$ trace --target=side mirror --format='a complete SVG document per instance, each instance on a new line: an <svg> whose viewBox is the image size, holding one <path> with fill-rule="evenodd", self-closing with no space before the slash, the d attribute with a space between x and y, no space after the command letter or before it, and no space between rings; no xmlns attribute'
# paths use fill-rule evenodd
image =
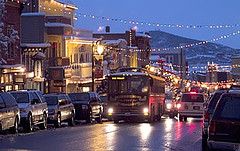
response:
<svg viewBox="0 0 240 151"><path fill-rule="evenodd" d="M203 106L204 109L207 109L208 103L204 103Z"/></svg>

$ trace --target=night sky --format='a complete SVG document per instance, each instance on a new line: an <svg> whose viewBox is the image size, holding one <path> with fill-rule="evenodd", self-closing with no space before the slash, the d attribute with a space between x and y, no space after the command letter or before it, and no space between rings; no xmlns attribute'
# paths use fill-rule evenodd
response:
<svg viewBox="0 0 240 151"><path fill-rule="evenodd" d="M240 24L240 0L170 0L97 0L72 0L74 4L78 6L77 14L78 13L107 17L117 19L122 19L134 21L165 24L186 25L231 25ZM82 29L89 29L94 31L92 32L98 32L99 27L103 27L107 25L111 26L111 32L124 32L135 26L137 26L137 31L142 32L140 31L161 30L177 35L200 40L208 40L240 30L240 26L232 28L213 29L205 28L192 29L182 28L173 28L133 25L121 23L120 21L116 22L97 19L92 19L89 17L78 17L78 19L75 23L75 26ZM239 35L223 39L217 42L234 48L240 48L240 35Z"/></svg>

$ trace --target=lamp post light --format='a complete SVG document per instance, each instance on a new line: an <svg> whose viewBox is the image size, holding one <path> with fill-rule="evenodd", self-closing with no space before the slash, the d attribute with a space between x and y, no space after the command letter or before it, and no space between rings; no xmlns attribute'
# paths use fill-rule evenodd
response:
<svg viewBox="0 0 240 151"><path fill-rule="evenodd" d="M95 56L94 56L96 51L95 50L95 46L97 46L97 51L98 55L101 55L103 53L104 49L104 48L101 44L101 40L103 39L100 39L95 42L93 42L92 47L92 92L94 92L94 86L95 72Z"/></svg>

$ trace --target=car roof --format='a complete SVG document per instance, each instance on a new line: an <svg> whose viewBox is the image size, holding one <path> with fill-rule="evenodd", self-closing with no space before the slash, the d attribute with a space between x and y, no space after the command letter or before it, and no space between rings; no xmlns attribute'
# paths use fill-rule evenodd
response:
<svg viewBox="0 0 240 151"><path fill-rule="evenodd" d="M16 91L10 91L10 93L16 93L29 92L42 92L38 90L18 90Z"/></svg>

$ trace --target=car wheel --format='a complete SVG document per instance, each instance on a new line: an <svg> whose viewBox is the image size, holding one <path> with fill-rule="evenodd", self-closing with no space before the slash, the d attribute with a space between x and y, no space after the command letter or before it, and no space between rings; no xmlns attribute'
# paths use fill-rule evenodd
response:
<svg viewBox="0 0 240 151"><path fill-rule="evenodd" d="M92 123L92 117L91 112L90 112L86 120L87 123Z"/></svg>
<svg viewBox="0 0 240 151"><path fill-rule="evenodd" d="M18 125L19 121L18 117L16 117L14 122L14 126L10 129L12 133L18 133L18 127L19 123Z"/></svg>
<svg viewBox="0 0 240 151"><path fill-rule="evenodd" d="M69 127L70 126L74 126L75 124L74 117L75 117L73 112L72 111L72 115L68 122Z"/></svg>
<svg viewBox="0 0 240 151"><path fill-rule="evenodd" d="M96 119L97 123L102 123L102 116L100 114L99 117Z"/></svg>
<svg viewBox="0 0 240 151"><path fill-rule="evenodd" d="M119 120L115 119L113 120L115 124L119 123Z"/></svg>
<svg viewBox="0 0 240 151"><path fill-rule="evenodd" d="M54 127L58 128L61 127L61 115L59 114L57 114L57 119L54 123Z"/></svg>
<svg viewBox="0 0 240 151"><path fill-rule="evenodd" d="M182 121L183 119L183 118L180 114L179 116L179 121Z"/></svg>
<svg viewBox="0 0 240 151"><path fill-rule="evenodd" d="M43 118L43 124L42 122L39 126L41 130L42 129L43 130L47 128L47 117L44 113Z"/></svg>
<svg viewBox="0 0 240 151"><path fill-rule="evenodd" d="M184 121L187 121L187 117L185 115L184 117Z"/></svg>
<svg viewBox="0 0 240 151"><path fill-rule="evenodd" d="M33 129L32 117L29 113L28 118L26 124L24 126L24 131L27 132L31 132Z"/></svg>

